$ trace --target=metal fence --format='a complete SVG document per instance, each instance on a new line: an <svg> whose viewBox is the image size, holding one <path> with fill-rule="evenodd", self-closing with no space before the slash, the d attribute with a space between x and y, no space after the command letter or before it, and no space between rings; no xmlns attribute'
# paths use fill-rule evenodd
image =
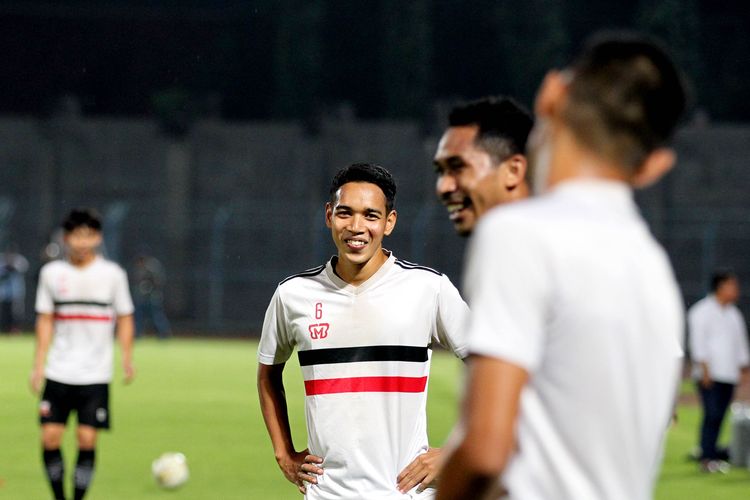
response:
<svg viewBox="0 0 750 500"><path fill-rule="evenodd" d="M19 117L0 118L0 247L15 242L32 264L27 277L27 324L32 317L35 276L43 259L41 253L66 210L78 205L95 206L104 214L106 253L128 269L136 255L146 252L161 260L167 271L166 306L177 330L218 334L256 334L275 285L287 275L321 264L335 251L322 216L330 177L339 167L354 161L377 161L392 170L399 184L397 229L385 244L402 258L440 269L459 285L465 241L454 235L443 209L435 201L431 158L438 138L413 122L365 122L346 117L323 120L314 135L298 123L226 123L211 121L199 123L180 141L164 136L156 123L146 120L88 119L77 116L58 116L46 119ZM732 267L745 283L750 283L750 179L744 163L750 156L750 126L687 127L676 138L681 163L664 182L636 196L645 216L671 256L688 305L704 294L711 270L719 266ZM744 298L740 306L747 312L750 302Z"/></svg>

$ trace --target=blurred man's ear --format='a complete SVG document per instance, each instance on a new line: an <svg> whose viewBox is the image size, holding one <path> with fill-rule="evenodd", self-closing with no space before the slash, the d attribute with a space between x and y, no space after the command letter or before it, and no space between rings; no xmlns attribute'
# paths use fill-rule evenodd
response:
<svg viewBox="0 0 750 500"><path fill-rule="evenodd" d="M547 118L556 116L561 110L567 96L568 86L571 80L571 74L567 71L552 70L547 73L541 85L535 101L535 112L538 117Z"/></svg>
<svg viewBox="0 0 750 500"><path fill-rule="evenodd" d="M676 153L670 148L662 147L664 148L658 148L650 153L631 180L631 184L636 188L645 188L659 180L663 176L672 169L676 161Z"/></svg>

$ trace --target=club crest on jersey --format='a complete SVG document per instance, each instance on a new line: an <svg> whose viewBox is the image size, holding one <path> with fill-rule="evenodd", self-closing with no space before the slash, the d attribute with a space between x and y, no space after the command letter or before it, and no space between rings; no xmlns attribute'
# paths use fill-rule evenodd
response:
<svg viewBox="0 0 750 500"><path fill-rule="evenodd" d="M313 340L322 339L326 338L328 336L329 326L331 326L327 323L321 323L317 324L309 324L308 329L310 335Z"/></svg>

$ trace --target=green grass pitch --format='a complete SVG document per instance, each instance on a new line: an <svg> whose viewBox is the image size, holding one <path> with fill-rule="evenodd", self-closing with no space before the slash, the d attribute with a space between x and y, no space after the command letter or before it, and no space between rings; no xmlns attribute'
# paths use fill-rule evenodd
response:
<svg viewBox="0 0 750 500"><path fill-rule="evenodd" d="M301 497L278 471L259 411L255 386L255 342L245 341L175 339L165 342L146 339L137 342L135 354L137 378L131 386L123 386L119 373L112 386L111 401L113 430L100 434L95 478L87 498L92 500L145 499L295 499ZM42 499L50 497L40 461L37 418L37 400L28 390L27 379L32 360L33 340L31 335L0 337L0 499ZM698 415L694 406L680 408L680 423L670 431L664 465L656 494L658 500L709 499L746 499L750 493L750 471L733 469L729 475L703 475L698 473L695 464L685 461L685 454L694 444ZM436 352L433 360L428 411L431 444L441 444L456 418L456 398L461 382L461 363L445 353ZM150 462L165 451L181 451L187 456L192 478L180 489L168 492L157 487L150 475ZM295 442L300 449L305 443L302 386L296 361L291 361L286 371L286 383ZM68 431L63 448L68 482L75 457L74 433Z"/></svg>

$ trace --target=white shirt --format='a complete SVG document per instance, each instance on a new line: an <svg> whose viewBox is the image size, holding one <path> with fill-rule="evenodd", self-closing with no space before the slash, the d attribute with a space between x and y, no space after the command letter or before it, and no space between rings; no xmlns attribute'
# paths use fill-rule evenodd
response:
<svg viewBox="0 0 750 500"><path fill-rule="evenodd" d="M305 405L310 453L323 457L324 473L317 485L307 485L307 499L386 499L431 498L434 492L430 487L421 496L414 491L405 496L396 490L397 474L416 457L428 449L426 422L427 381L429 373L432 341L436 340L462 358L466 355L463 332L468 308L447 277L431 269L399 260L391 255L378 271L363 284L355 287L343 281L334 272L334 258L325 265L287 279L278 286L266 313L258 354L259 363L283 364L297 348L305 386Z"/></svg>
<svg viewBox="0 0 750 500"><path fill-rule="evenodd" d="M501 479L513 499L534 500L641 500L651 498L678 380L683 330L683 309L678 288L665 253L654 240L637 211L630 189L621 183L588 180L565 182L545 196L494 209L480 223L471 246L466 276L466 291L472 311L469 332L469 353L499 358L527 370L530 380L522 392L517 429L518 449Z"/></svg>
<svg viewBox="0 0 750 500"><path fill-rule="evenodd" d="M712 293L695 304L688 310L688 321L691 357L694 363L693 368L693 375L696 379L700 379L702 375L701 362L707 363L711 380L732 384L739 382L741 368L750 364L750 355L748 351L748 342L745 322L739 309L733 305L722 306Z"/></svg>
<svg viewBox="0 0 750 500"><path fill-rule="evenodd" d="M126 273L116 264L97 256L94 261L81 269L64 260L50 262L42 268L36 298L36 312L42 314L54 314L54 336L47 358L45 373L46 378L63 383L78 385L108 383L112 380L113 369L114 333L116 317L133 314L133 305L129 291Z"/></svg>

